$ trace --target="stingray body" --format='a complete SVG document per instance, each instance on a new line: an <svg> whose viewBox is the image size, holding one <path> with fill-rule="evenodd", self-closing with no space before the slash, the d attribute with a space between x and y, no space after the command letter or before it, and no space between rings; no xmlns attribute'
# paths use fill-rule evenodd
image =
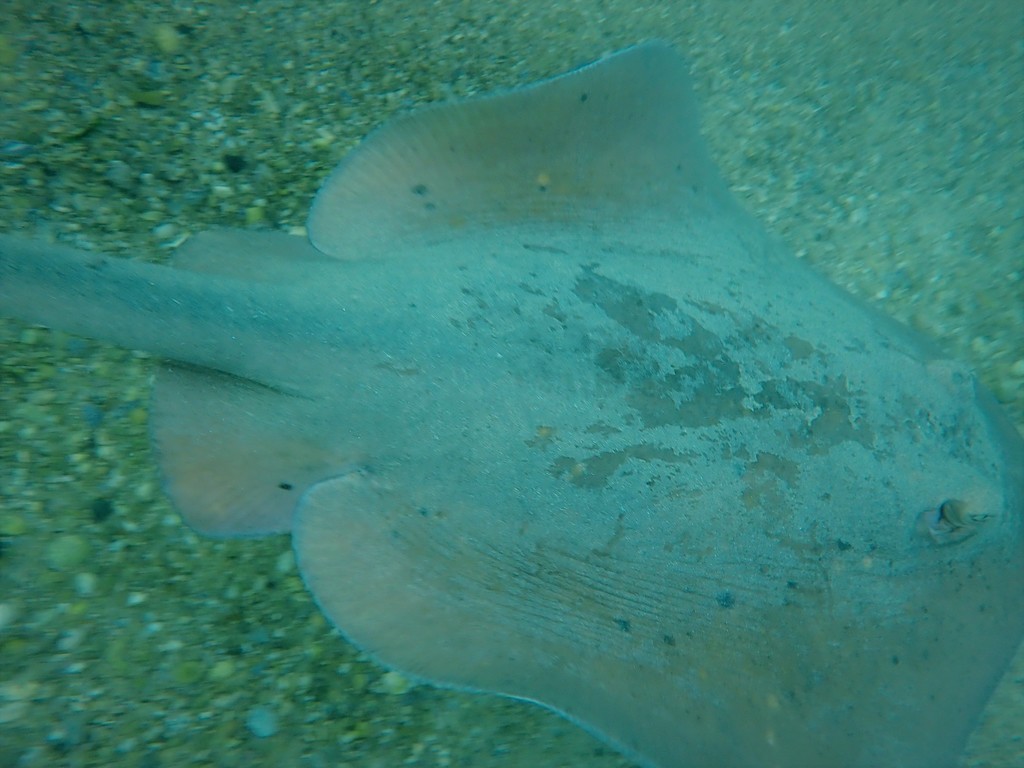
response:
<svg viewBox="0 0 1024 768"><path fill-rule="evenodd" d="M651 766L952 765L1024 630L1024 486L1021 439L966 368L809 271L736 206L700 141L685 65L671 49L655 44L633 48L563 77L497 96L415 113L383 127L343 162L318 195L309 222L310 242L281 235L223 232L197 236L170 267L134 263L10 237L0 238L0 309L6 314L152 351L163 357L154 394L154 434L170 493L191 525L218 536L292 531L302 576L338 629L383 662L430 682L532 699L575 720Z"/></svg>

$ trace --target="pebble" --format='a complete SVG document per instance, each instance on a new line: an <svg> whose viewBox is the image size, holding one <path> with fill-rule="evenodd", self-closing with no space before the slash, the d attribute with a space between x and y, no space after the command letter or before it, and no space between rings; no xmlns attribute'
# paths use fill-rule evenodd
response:
<svg viewBox="0 0 1024 768"><path fill-rule="evenodd" d="M275 563L275 569L278 574L284 575L293 571L295 567L295 560L293 550L289 549L282 552L278 557Z"/></svg>
<svg viewBox="0 0 1024 768"><path fill-rule="evenodd" d="M391 695L401 695L409 691L411 684L409 680L399 673L395 671L388 671L383 674L375 687L379 692Z"/></svg>
<svg viewBox="0 0 1024 768"><path fill-rule="evenodd" d="M82 572L75 575L74 580L74 588L77 594L84 597L92 596L95 593L98 580L95 574L87 572Z"/></svg>
<svg viewBox="0 0 1024 768"><path fill-rule="evenodd" d="M29 702L23 701L16 701L0 704L0 725L5 725L13 723L22 718L28 711Z"/></svg>
<svg viewBox="0 0 1024 768"><path fill-rule="evenodd" d="M216 681L225 680L229 678L234 674L235 666L233 661L227 659L223 659L216 662L210 670L209 675L210 679Z"/></svg>
<svg viewBox="0 0 1024 768"><path fill-rule="evenodd" d="M153 235L160 240L170 240L178 234L178 227L174 223L168 222L156 226L152 230Z"/></svg>
<svg viewBox="0 0 1024 768"><path fill-rule="evenodd" d="M130 189L134 186L136 176L131 167L123 161L115 159L109 163L105 175L106 180L114 187L123 191Z"/></svg>
<svg viewBox="0 0 1024 768"><path fill-rule="evenodd" d="M160 51L165 54L173 54L179 51L183 42L183 37L179 33L175 27L169 24L160 24L153 29L153 42Z"/></svg>
<svg viewBox="0 0 1024 768"><path fill-rule="evenodd" d="M2 631L12 624L13 624L19 613L18 609L13 603L7 602L2 602L0 605L0 631Z"/></svg>
<svg viewBox="0 0 1024 768"><path fill-rule="evenodd" d="M245 221L248 226L253 226L263 222L264 218L264 208L257 206L250 206L245 209Z"/></svg>
<svg viewBox="0 0 1024 768"><path fill-rule="evenodd" d="M67 571L79 565L89 558L91 549L87 541L81 536L74 534L67 534L58 537L50 543L46 550L45 561L51 569L59 571Z"/></svg>
<svg viewBox="0 0 1024 768"><path fill-rule="evenodd" d="M86 631L79 628L65 631L57 638L56 647L60 652L71 652L78 648L86 637Z"/></svg>
<svg viewBox="0 0 1024 768"><path fill-rule="evenodd" d="M185 685L193 685L199 681L203 676L205 669L200 662L192 660L188 660L180 663L173 669L173 675L176 682Z"/></svg>
<svg viewBox="0 0 1024 768"><path fill-rule="evenodd" d="M250 732L258 738L267 738L276 734L278 730L278 719L275 713L267 707L263 706L257 706L250 710L246 718L246 725Z"/></svg>
<svg viewBox="0 0 1024 768"><path fill-rule="evenodd" d="M7 536L19 536L25 534L28 528L24 518L14 513L0 514L0 535Z"/></svg>

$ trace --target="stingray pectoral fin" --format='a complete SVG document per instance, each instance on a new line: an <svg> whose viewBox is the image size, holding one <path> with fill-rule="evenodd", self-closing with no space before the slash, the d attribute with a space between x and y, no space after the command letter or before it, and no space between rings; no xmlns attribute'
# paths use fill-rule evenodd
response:
<svg viewBox="0 0 1024 768"><path fill-rule="evenodd" d="M151 418L154 443L168 491L185 521L204 534L219 536L252 536L290 531L296 504L310 484L345 470L344 441L321 412L321 403L204 368L194 368L164 363L157 372Z"/></svg>
<svg viewBox="0 0 1024 768"><path fill-rule="evenodd" d="M706 218L726 212L734 219L741 215L709 156L698 128L697 110L685 61L668 46L647 42L566 74L531 86L458 103L425 108L389 121L344 158L316 195L308 223L311 242L323 253L339 258L387 258L402 250L395 245L449 240L483 228L522 223L590 226L611 219L632 222L656 209L681 226L706 226Z"/></svg>
<svg viewBox="0 0 1024 768"><path fill-rule="evenodd" d="M305 496L296 513L293 541L303 577L324 611L345 635L386 663L425 678L477 688L507 688L512 681L497 669L515 667L525 659L517 658L518 645L508 645L496 651L495 625L487 619L493 608L483 604L486 590L469 570L479 570L480 555L433 511L417 507L357 472L314 485ZM446 645L460 650L458 664L445 650Z"/></svg>
<svg viewBox="0 0 1024 768"><path fill-rule="evenodd" d="M312 486L296 511L293 540L301 574L321 608L343 634L381 662L415 678L448 687L491 692L538 702L568 717L638 758L671 765L680 743L676 721L686 701L668 691L679 684L655 670L628 663L628 656L608 648L630 640L611 617L600 627L599 612L571 569L548 573L543 557L532 557L514 525L502 532L495 517L453 507L442 510L420 505L356 472ZM488 518L486 525L473 524L479 518Z"/></svg>

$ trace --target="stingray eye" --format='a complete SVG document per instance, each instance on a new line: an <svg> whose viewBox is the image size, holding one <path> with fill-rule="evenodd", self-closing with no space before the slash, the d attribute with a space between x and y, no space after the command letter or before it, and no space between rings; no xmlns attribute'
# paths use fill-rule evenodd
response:
<svg viewBox="0 0 1024 768"><path fill-rule="evenodd" d="M941 502L937 507L927 510L922 514L921 521L929 536L938 544L949 544L958 542L974 534L990 515L973 507L971 503L957 499L948 499Z"/></svg>

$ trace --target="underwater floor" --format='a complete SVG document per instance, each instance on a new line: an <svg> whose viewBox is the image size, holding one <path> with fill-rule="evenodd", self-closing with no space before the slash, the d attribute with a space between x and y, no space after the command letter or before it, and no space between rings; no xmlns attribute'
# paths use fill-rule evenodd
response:
<svg viewBox="0 0 1024 768"><path fill-rule="evenodd" d="M1024 165L1024 20L1013 2L986 2L650 2L623 0L423 3L268 0L255 4L150 1L117 3L7 0L0 30L0 230L55 236L84 247L157 259L188 234L216 226L302 228L313 191L349 148L396 109L536 81L642 39L665 38L691 58L711 150L739 198L802 257L845 287L939 340L944 348L975 366L1020 427L1024 427L1024 209L1018 172ZM331 631L297 576L288 537L226 542L203 539L184 526L163 495L146 431L151 359L57 333L0 322L0 766L431 766L623 768L631 763L572 724L529 704L414 685L368 660ZM1024 765L1024 654L1018 653L971 743L966 764L974 767Z"/></svg>

